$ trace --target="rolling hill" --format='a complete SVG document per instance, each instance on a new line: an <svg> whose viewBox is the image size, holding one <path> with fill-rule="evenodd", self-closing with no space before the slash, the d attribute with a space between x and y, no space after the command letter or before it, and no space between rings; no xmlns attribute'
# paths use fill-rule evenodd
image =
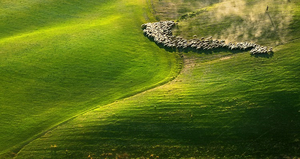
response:
<svg viewBox="0 0 300 159"><path fill-rule="evenodd" d="M30 158L295 158L299 157L300 133L300 85L299 81L300 43L300 3L292 0L267 0L219 1L209 0L201 2L193 0L149 0L141 1L123 0L121 1L95 1L91 3L79 1L66 1L64 5L38 4L48 9L43 12L50 20L41 24L33 21L31 26L26 26L5 33L0 41L1 49L1 81L6 81L1 87L1 106L4 112L0 114L5 124L0 126L8 130L0 132L1 140L6 141L2 146L3 157ZM232 51L175 52L171 53L159 47L142 35L140 25L145 21L176 20L179 26L173 30L176 34L188 38L194 36L211 36L237 42L243 39L274 47L275 54L252 56L248 52ZM182 67L177 54L183 56L183 68L177 77L178 70ZM56 12L66 13L65 19L60 19ZM21 149L17 154L10 154L6 152ZM266 5L270 8L266 13ZM18 4L23 7L29 5ZM16 13L16 17L22 17Z"/></svg>
<svg viewBox="0 0 300 159"><path fill-rule="evenodd" d="M137 8L141 2L113 1L60 1L56 0L42 1L23 0L21 1L0 1L1 5L0 62L0 105L1 109L0 116L1 120L0 127L0 154L16 153L20 147L53 127L78 115L101 105L105 105L119 99L135 94L166 82L173 78L177 75L180 68L180 60L177 54L169 53L149 43L140 32L140 24L146 22L147 14L147 8Z"/></svg>

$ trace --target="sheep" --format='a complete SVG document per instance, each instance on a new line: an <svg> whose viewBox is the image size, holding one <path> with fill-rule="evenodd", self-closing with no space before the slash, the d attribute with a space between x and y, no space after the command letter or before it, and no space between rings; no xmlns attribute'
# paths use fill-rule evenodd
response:
<svg viewBox="0 0 300 159"><path fill-rule="evenodd" d="M271 46L268 51L268 52L273 53L273 48Z"/></svg>
<svg viewBox="0 0 300 159"><path fill-rule="evenodd" d="M199 45L195 48L198 50L202 48L202 47L203 46Z"/></svg>
<svg viewBox="0 0 300 159"><path fill-rule="evenodd" d="M208 49L221 48L219 47L230 49L230 50L237 49L242 50L251 49L249 54L256 54L273 53L273 48L268 48L264 46L261 46L257 44L248 42L240 42L235 44L230 42L226 45L225 40L220 40L214 39L213 41L212 36L211 36L207 38L201 37L203 38L197 39L197 35L193 35L193 39L188 40L178 36L173 36L172 33L171 28L178 24L173 21L160 21L162 22L148 23L142 24L141 27L143 30L143 34L149 38L153 39L157 44L161 44L165 47L169 47L169 48L173 47L186 49L189 48L195 48L198 50L202 48L203 50Z"/></svg>

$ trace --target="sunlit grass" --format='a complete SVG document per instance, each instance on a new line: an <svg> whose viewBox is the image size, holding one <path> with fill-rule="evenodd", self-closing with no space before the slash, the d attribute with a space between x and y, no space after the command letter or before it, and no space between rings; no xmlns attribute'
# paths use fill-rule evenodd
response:
<svg viewBox="0 0 300 159"><path fill-rule="evenodd" d="M18 154L18 158L114 158L118 157L147 158L216 158L295 158L299 157L299 120L300 98L299 67L300 55L298 35L299 29L299 2L294 2L292 19L287 31L293 40L284 45L276 46L272 55L251 56L247 53L217 51L198 53L184 53L184 67L180 75L169 83L125 99L119 99L155 86L174 78L180 66L174 55L157 46L142 35L139 26L148 19L154 21L145 10L151 10L148 2L124 0L107 4L102 11L77 12L80 20L71 18L68 22L45 28L35 32L25 31L14 36L2 38L2 45L4 50L0 59L2 85L0 95L1 108L6 111L0 113L4 125L0 137L8 143L17 143L46 130L46 133L26 145ZM224 23L214 23L214 27L198 31L207 35L222 31ZM239 23L239 17L231 15L227 22ZM107 15L99 20L87 17L97 17L98 12ZM266 40L267 45L277 40L275 35ZM193 36L193 29L185 32L187 36ZM212 11L218 5L207 4ZM194 26L192 22L186 22L187 26ZM63 123L61 123L73 116L77 116ZM2 147L9 147L3 144Z"/></svg>
<svg viewBox="0 0 300 159"><path fill-rule="evenodd" d="M187 13L183 14L177 18L179 22L177 28L173 31L177 34L190 39L193 35L195 35L206 37L212 36L217 39L223 39L229 42L235 42L246 41L257 42L263 45L269 45L274 46L279 45L288 41L295 35L288 33L292 31L289 27L290 23L292 22L293 14L295 7L294 2L292 2L281 0L270 0L258 1L256 0L252 1L244 0L238 1L224 0L219 3L215 3L209 6L196 8ZM268 7L268 11L266 11L267 5Z"/></svg>
<svg viewBox="0 0 300 159"><path fill-rule="evenodd" d="M275 47L273 55L263 56L251 56L247 53L214 51L198 54L190 52L184 54L185 58L183 72L172 82L149 91L99 108L82 115L67 123L62 125L26 146L20 153L20 158L63 157L79 158L86 157L100 158L111 157L122 157L127 156L135 158L139 157L152 158L158 156L162 158L215 158L220 157L235 158L288 158L299 157L299 116L299 81L298 77L299 71L299 40ZM293 12L294 16L290 28L290 33L297 32L299 17L297 12ZM52 144L58 145L55 154L50 151ZM211 34L210 29L204 28L205 34ZM214 31L220 31L223 27L214 27ZM234 17L227 20L235 22L236 18ZM276 40L274 36L267 43ZM291 36L296 39L298 34ZM184 32L190 36L189 32Z"/></svg>
<svg viewBox="0 0 300 159"><path fill-rule="evenodd" d="M299 138L297 134L299 128L299 81L297 77L299 67L296 62L300 60L298 53L299 41L281 47L276 49L277 55L271 58L253 57L248 54L232 54L228 51L210 55L190 53L185 55L185 66L180 75L172 82L141 94L99 108L78 117L66 124L62 125L25 147L20 154L20 158L33 157L39 158L52 156L78 158L90 155L96 158L114 157L125 154L133 158L157 156L161 158L191 158L238 157L262 158L271 157L297 157ZM57 144L58 148L56 154L51 154L49 145ZM64 154L67 149L69 154Z"/></svg>
<svg viewBox="0 0 300 159"><path fill-rule="evenodd" d="M128 4L121 1L105 3L96 2L68 1L64 4L47 1L38 1L34 4L13 3L25 7L28 12L35 12L32 8L39 6L44 8L49 14L43 15L39 14L28 14L28 23L33 22L28 29L23 20L15 20L22 17L23 11L15 11L10 20L15 23L7 27L9 36L3 36L0 40L0 81L0 104L1 110L0 115L1 121L0 128L0 152L17 151L22 146L51 128L75 116L100 105L105 105L118 99L126 97L169 81L177 74L180 68L179 60L176 54L169 53L150 43L141 33L140 24L146 20L142 15L148 11L138 5ZM80 8L76 12L77 18L65 18L56 23L52 23L54 11L62 11L73 17L73 12L76 7ZM30 19L32 16L44 20L45 26L34 25L36 19ZM16 31L8 30L15 27ZM98 5L90 8L92 4ZM4 28L6 24L0 26Z"/></svg>

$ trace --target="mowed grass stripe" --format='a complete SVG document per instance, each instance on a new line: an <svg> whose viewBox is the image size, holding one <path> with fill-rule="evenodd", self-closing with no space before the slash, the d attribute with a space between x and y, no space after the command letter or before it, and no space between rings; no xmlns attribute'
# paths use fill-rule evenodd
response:
<svg viewBox="0 0 300 159"><path fill-rule="evenodd" d="M48 158L52 157L63 158L84 158L90 156L94 158L100 158L122 156L126 155L135 158L157 156L161 158L188 158L239 157L259 158L274 157L297 157L299 138L299 99L300 93L298 80L293 75L298 73L299 67L296 63L290 64L290 60L299 61L298 49L299 41L277 48L277 54L272 58L252 57L247 54L239 54L231 55L225 52L218 55L186 54L184 71L173 82L124 100L113 103L82 115L67 123L62 125L26 146L19 154L19 158ZM219 62L202 62L202 56L209 56ZM220 55L229 57L223 60L219 60ZM285 69L281 69L284 65Z"/></svg>
<svg viewBox="0 0 300 159"><path fill-rule="evenodd" d="M33 32L27 31L0 40L1 53L0 62L0 81L0 103L1 109L0 116L1 120L0 127L0 152L4 153L18 148L48 129L81 113L97 106L104 105L116 100L150 88L170 80L175 76L180 68L176 54L169 53L158 48L155 44L151 44L141 33L140 24L145 22L145 17L141 16L146 10L132 2L128 4L123 1L113 2L103 5L97 1L91 3L101 4L94 9L79 13L83 17L67 20L63 23L39 29ZM83 5L81 1L73 1L71 5Z"/></svg>
<svg viewBox="0 0 300 159"><path fill-rule="evenodd" d="M182 73L171 83L124 100L113 103L82 115L48 133L25 147L19 154L19 158L48 158L52 157L65 158L85 158L89 156L93 158L103 158L108 157L112 158L129 156L135 158L141 157L180 158L215 158L219 157L230 158L299 158L299 111L300 107L299 72L299 39L284 45L276 47L274 56L251 56L247 54L233 54L229 52L221 52L210 54L197 54L191 53L185 54L185 65ZM292 24L289 28L293 32L298 32L299 13L295 11L293 17ZM295 10L300 10L298 1L295 6ZM292 38L297 39L297 33Z"/></svg>
<svg viewBox="0 0 300 159"><path fill-rule="evenodd" d="M95 13L94 10L108 10L114 6L110 5L116 1L109 1L103 0L95 1L91 1L83 0L85 1L71 0L62 1L58 0L26 0L18 1L14 0L10 1L6 0L0 2L1 19L0 26L1 30L0 37L2 38L16 35L21 34L25 32L30 32L41 29L47 28L51 28L64 23L68 25L71 20L76 23L80 23L80 21L75 21L79 19L92 18L98 18L100 13L104 16L109 15L109 12L101 12ZM94 14L90 14L88 13L94 12ZM90 16L85 16L88 14Z"/></svg>

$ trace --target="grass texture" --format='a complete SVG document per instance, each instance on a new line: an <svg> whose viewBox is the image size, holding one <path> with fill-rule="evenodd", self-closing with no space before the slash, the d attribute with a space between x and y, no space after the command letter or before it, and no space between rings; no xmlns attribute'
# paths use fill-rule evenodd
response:
<svg viewBox="0 0 300 159"><path fill-rule="evenodd" d="M64 1L52 0L41 1L23 0L21 1L1 1L0 44L0 106L1 110L0 115L0 153L16 153L19 148L49 129L79 114L92 109L97 106L110 103L118 99L126 97L161 84L175 77L181 67L177 55L165 51L150 43L141 33L140 25L148 20L147 14L147 8L143 8L143 3L136 1L80 1L68 0Z"/></svg>
<svg viewBox="0 0 300 159"><path fill-rule="evenodd" d="M300 59L298 52L299 41L277 48L276 53L273 58L252 57L247 54L220 53L216 55L211 55L190 53L186 55L184 68L181 74L172 82L141 94L104 106L82 115L46 134L25 147L19 154L19 158L90 158L123 158L127 157L132 158L180 158L268 158L299 157L299 118L300 99L299 82L299 68L297 64Z"/></svg>
<svg viewBox="0 0 300 159"><path fill-rule="evenodd" d="M276 46L274 55L258 56L251 56L247 53L216 51L197 54L192 52L184 53L184 67L177 79L167 84L123 100L115 102L86 113L60 126L24 147L19 154L19 158L163 158L288 158L299 157L300 104L299 69L300 55L298 35L294 34L290 37L294 41L287 41L285 45ZM293 2L289 5L294 5L292 19L287 27L289 35L299 32L299 2ZM277 40L275 35L266 42L270 44ZM222 24L216 24L215 28L222 28ZM248 1L251 6L256 1ZM236 22L233 17L232 22Z"/></svg>

